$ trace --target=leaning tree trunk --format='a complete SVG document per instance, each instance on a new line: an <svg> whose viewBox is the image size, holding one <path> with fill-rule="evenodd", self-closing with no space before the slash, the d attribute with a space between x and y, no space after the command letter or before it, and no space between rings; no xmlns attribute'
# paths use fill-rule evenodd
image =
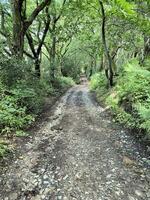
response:
<svg viewBox="0 0 150 200"><path fill-rule="evenodd" d="M111 88L113 85L113 76L112 61L111 56L110 56L106 41L105 32L105 24L106 20L104 8L102 1L99 0L100 6L101 6L102 20L102 40L106 56L108 60L108 62L109 68L105 70L106 77L108 78L109 84Z"/></svg>

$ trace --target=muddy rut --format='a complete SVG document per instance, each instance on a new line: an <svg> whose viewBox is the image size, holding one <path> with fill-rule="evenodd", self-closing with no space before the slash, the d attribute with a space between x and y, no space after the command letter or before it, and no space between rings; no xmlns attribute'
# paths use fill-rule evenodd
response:
<svg viewBox="0 0 150 200"><path fill-rule="evenodd" d="M148 158L144 154L142 150L138 147L132 136L112 122L106 109L97 104L93 96L89 91L87 84L73 87L53 106L52 111L47 121L42 124L41 128L18 149L19 154L14 162L5 168L0 176L0 200L77 200L150 200L150 175Z"/></svg>

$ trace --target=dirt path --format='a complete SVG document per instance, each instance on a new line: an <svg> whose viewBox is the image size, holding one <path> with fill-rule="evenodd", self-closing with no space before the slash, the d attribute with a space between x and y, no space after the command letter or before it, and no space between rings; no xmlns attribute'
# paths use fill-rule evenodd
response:
<svg viewBox="0 0 150 200"><path fill-rule="evenodd" d="M150 200L150 175L147 160L142 153L140 153L133 139L127 134L110 121L109 117L103 108L98 106L91 94L90 94L86 85L81 85L71 88L54 107L52 113L47 122L45 122L38 132L24 144L20 150L21 154L12 165L7 168L0 177L0 200L42 200L104 200Z"/></svg>

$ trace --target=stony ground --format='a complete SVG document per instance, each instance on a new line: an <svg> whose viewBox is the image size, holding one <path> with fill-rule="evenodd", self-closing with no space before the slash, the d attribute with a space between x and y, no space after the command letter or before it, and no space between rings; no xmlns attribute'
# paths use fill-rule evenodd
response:
<svg viewBox="0 0 150 200"><path fill-rule="evenodd" d="M59 100L53 108L48 120L42 126L39 130L22 145L18 151L22 155L18 155L13 163L6 167L0 177L0 200L77 200L150 200L150 175L148 167L148 159L138 147L131 136L112 122L106 110L98 105L89 91L87 85L80 85L72 88Z"/></svg>

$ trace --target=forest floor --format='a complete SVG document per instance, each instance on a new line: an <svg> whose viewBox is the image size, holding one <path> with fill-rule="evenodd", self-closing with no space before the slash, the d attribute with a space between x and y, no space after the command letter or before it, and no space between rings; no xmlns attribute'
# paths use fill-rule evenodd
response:
<svg viewBox="0 0 150 200"><path fill-rule="evenodd" d="M96 102L92 93L90 93L87 84L75 86L67 91L55 104L51 109L47 110L48 114L47 119L42 122L37 129L33 130L33 135L26 139L16 150L16 158L1 170L0 181L0 200L77 200L150 200L150 172L148 164L148 156L132 136L125 130L117 125L111 120L110 113Z"/></svg>

